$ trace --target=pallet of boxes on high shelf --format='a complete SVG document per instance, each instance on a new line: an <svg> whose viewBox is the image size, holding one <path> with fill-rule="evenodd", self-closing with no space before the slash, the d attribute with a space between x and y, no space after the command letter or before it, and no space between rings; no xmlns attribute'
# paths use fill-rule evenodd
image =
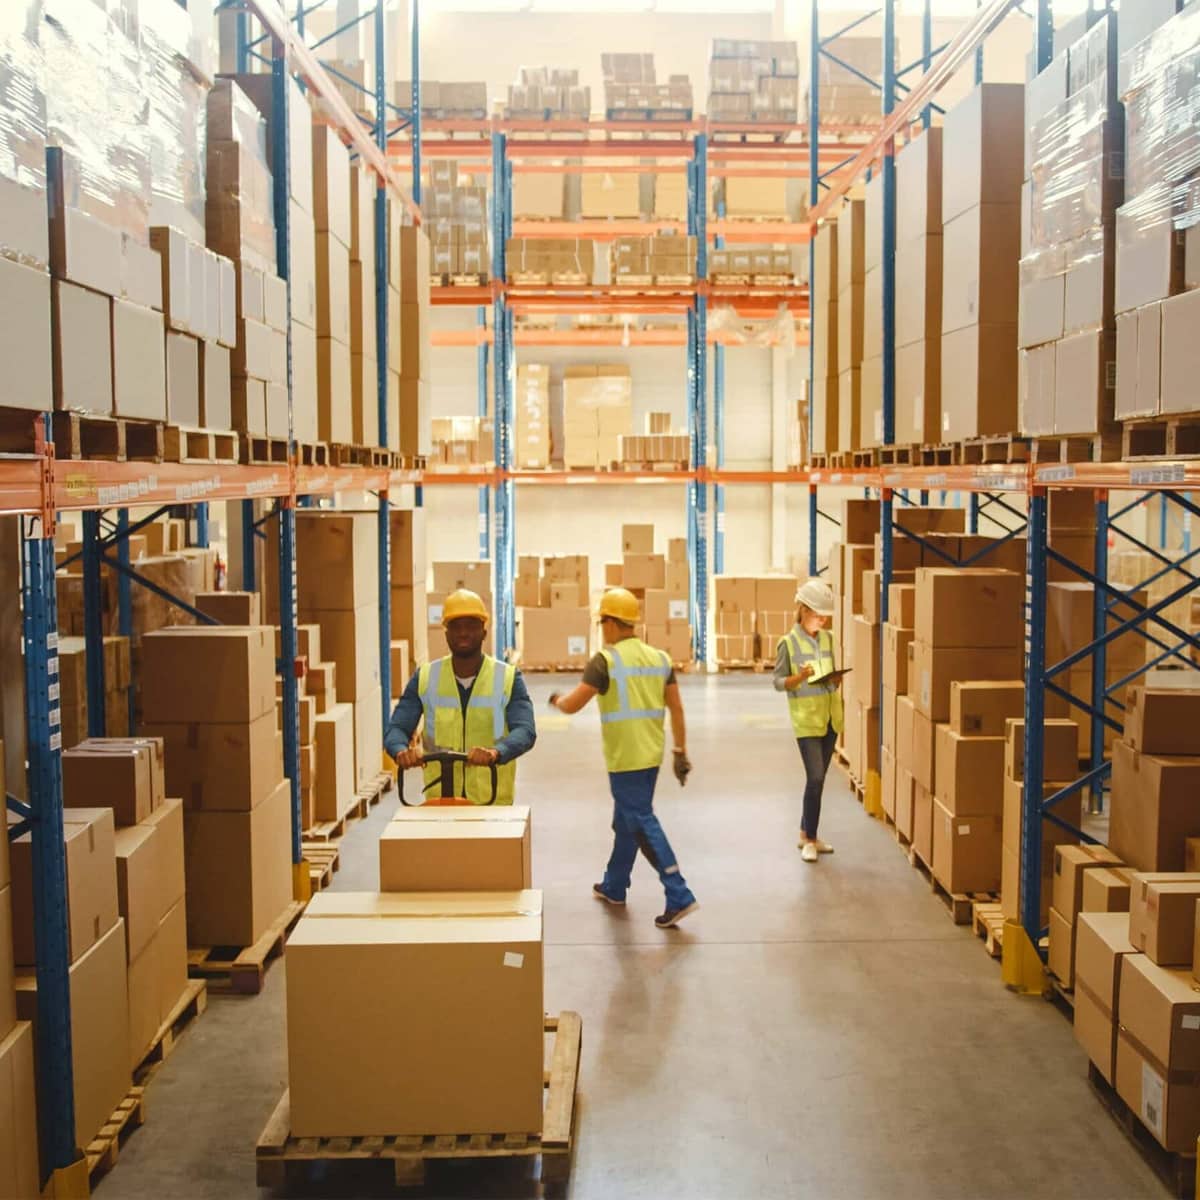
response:
<svg viewBox="0 0 1200 1200"><path fill-rule="evenodd" d="M490 263L487 188L468 182L469 177L459 175L458 164L450 159L436 159L428 166L429 186L422 194L423 225L430 239L431 279L435 285L479 286L489 281Z"/></svg>
<svg viewBox="0 0 1200 1200"><path fill-rule="evenodd" d="M420 109L423 117L436 120L457 119L482 120L488 117L488 104L487 83L482 81L452 82L422 79L420 83ZM394 106L406 112L412 108L412 83L408 79L393 83Z"/></svg>
<svg viewBox="0 0 1200 1200"><path fill-rule="evenodd" d="M1200 309L1200 188L1196 183L1195 122L1190 108L1196 64L1200 59L1200 12L1191 7L1172 17L1146 15L1138 31L1149 35L1121 55L1120 87L1125 109L1125 203L1116 213L1115 305L1117 314L1117 417L1123 420L1123 455L1129 458L1200 454L1200 401L1196 394L1197 352Z"/></svg>
<svg viewBox="0 0 1200 1200"><path fill-rule="evenodd" d="M690 286L695 280L697 246L695 237L681 235L623 236L613 240L609 254L610 280L614 286Z"/></svg>
<svg viewBox="0 0 1200 1200"><path fill-rule="evenodd" d="M587 120L591 114L591 87L579 85L578 69L557 67L520 67L518 74L518 81L508 86L505 117L509 119L549 120Z"/></svg>
<svg viewBox="0 0 1200 1200"><path fill-rule="evenodd" d="M790 286L794 280L792 250L780 247L746 245L711 251L708 261L710 279L713 283Z"/></svg>
<svg viewBox="0 0 1200 1200"><path fill-rule="evenodd" d="M602 53L601 63L604 82L605 116L608 121L690 121L693 114L693 91L687 75L671 75L666 83L657 83L653 53Z"/></svg>
<svg viewBox="0 0 1200 1200"><path fill-rule="evenodd" d="M1026 99L1025 182L1022 197L1022 247L1019 314L1021 432L1038 438L1079 439L1073 457L1103 459L1119 457L1120 443L1114 418L1116 359L1112 286L1115 254L1114 219L1124 191L1121 151L1123 119L1117 96L1117 21L1115 15L1103 18L1029 83ZM1069 444L1060 440L1040 443L1035 458L1056 460Z"/></svg>
<svg viewBox="0 0 1200 1200"><path fill-rule="evenodd" d="M617 469L629 471L686 470L690 462L691 440L687 433L672 433L672 414L665 412L650 412L645 415L644 434L619 435Z"/></svg>
<svg viewBox="0 0 1200 1200"><path fill-rule="evenodd" d="M830 132L837 136L837 126L856 126L878 124L881 120L881 90L870 81L880 78L883 61L883 41L878 37L841 35L826 45L831 54L821 54L819 59L817 89L820 124L836 127ZM811 94L806 83L803 99L804 113L811 110ZM902 60L898 37L896 43L897 68Z"/></svg>
<svg viewBox="0 0 1200 1200"><path fill-rule="evenodd" d="M595 245L590 239L517 237L509 239L506 245L506 263L509 284L533 286L552 284L566 285L592 283L595 275Z"/></svg>
<svg viewBox="0 0 1200 1200"><path fill-rule="evenodd" d="M797 121L800 95L799 61L795 42L714 39L711 49L707 114L710 120L721 122L758 122L793 124Z"/></svg>
<svg viewBox="0 0 1200 1200"><path fill-rule="evenodd" d="M632 380L630 368L623 364L573 364L565 367L562 387L563 401L563 430L562 461L566 469L609 470L620 454L620 437L632 433Z"/></svg>
<svg viewBox="0 0 1200 1200"><path fill-rule="evenodd" d="M587 555L556 555L540 558L535 555L519 555L514 584L514 603L516 607L516 644L518 659L524 670L564 670L581 671L590 657L593 646L593 624L590 601L589 561Z"/></svg>
<svg viewBox="0 0 1200 1200"><path fill-rule="evenodd" d="M774 666L779 643L794 624L797 580L789 575L750 577L723 575L713 578L715 610L716 658L718 667L731 670L738 669L771 670Z"/></svg>
<svg viewBox="0 0 1200 1200"><path fill-rule="evenodd" d="M490 418L472 417L444 417L431 419L432 451L427 464L427 470L461 470L494 464L494 423Z"/></svg>

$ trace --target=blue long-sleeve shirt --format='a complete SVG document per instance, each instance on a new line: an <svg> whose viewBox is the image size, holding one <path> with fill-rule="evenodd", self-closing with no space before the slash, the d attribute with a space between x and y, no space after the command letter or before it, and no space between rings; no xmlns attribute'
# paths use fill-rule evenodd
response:
<svg viewBox="0 0 1200 1200"><path fill-rule="evenodd" d="M528 752L536 742L536 728L533 704L519 670L515 674L512 691L504 713L508 732L494 743L500 753L498 762L502 764L513 760ZM422 718L424 711L418 687L418 673L413 673L391 717L384 739L384 748L393 759L410 746L414 734ZM457 684L464 714L473 687L465 688Z"/></svg>

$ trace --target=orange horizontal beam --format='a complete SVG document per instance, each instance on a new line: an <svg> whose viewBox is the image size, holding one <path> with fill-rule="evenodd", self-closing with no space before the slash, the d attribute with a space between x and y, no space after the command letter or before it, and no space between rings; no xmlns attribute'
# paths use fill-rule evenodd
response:
<svg viewBox="0 0 1200 1200"><path fill-rule="evenodd" d="M741 221L734 219L710 219L706 225L709 238L722 237L727 241L741 244L806 243L811 239L810 225L806 222L768 221Z"/></svg>
<svg viewBox="0 0 1200 1200"><path fill-rule="evenodd" d="M635 347L681 347L687 344L686 330L682 328L629 329L614 326L588 329L560 330L516 330L513 338L517 346ZM430 342L434 347L473 348L483 344L493 344L492 329L473 329L433 331ZM746 343L730 331L709 331L708 344L737 348ZM807 345L807 337L797 336L797 345Z"/></svg>
<svg viewBox="0 0 1200 1200"><path fill-rule="evenodd" d="M658 232L667 231L679 234L686 234L687 222L668 218L663 220L617 219L590 219L553 221L513 220L512 227L514 237L549 238L578 238L609 242L621 237L646 237Z"/></svg>

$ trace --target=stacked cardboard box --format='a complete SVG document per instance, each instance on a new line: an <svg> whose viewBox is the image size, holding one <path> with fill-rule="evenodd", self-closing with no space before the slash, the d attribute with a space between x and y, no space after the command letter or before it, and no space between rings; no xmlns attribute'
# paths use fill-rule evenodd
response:
<svg viewBox="0 0 1200 1200"><path fill-rule="evenodd" d="M550 368L548 364L520 363L517 369L514 401L515 425L514 465L519 469L541 469L549 466L551 456L550 404L549 396Z"/></svg>
<svg viewBox="0 0 1200 1200"><path fill-rule="evenodd" d="M656 220L666 221L687 222L688 193L686 176L682 171L664 171L654 174L654 194L652 214Z"/></svg>
<svg viewBox="0 0 1200 1200"><path fill-rule="evenodd" d="M88 736L88 713L85 642L83 637L60 636L58 650L61 727L63 748L68 749ZM125 736L129 731L129 692L131 681L130 643L128 638L111 635L104 637L105 729L109 736Z"/></svg>
<svg viewBox="0 0 1200 1200"><path fill-rule="evenodd" d="M373 446L379 443L380 390L378 372L378 345L376 299L375 243L377 182L374 173L360 165L350 168L349 314L352 439L356 445ZM389 361L392 368L398 365Z"/></svg>
<svg viewBox="0 0 1200 1200"><path fill-rule="evenodd" d="M530 282L593 282L595 267L594 244L590 239L568 238L540 238L520 237L509 239L506 245L506 266L509 283Z"/></svg>
<svg viewBox="0 0 1200 1200"><path fill-rule="evenodd" d="M565 367L563 390L563 463L568 468L607 468L619 457L619 436L632 433L632 381L629 366L617 364L581 365Z"/></svg>
<svg viewBox="0 0 1200 1200"><path fill-rule="evenodd" d="M774 662L778 642L790 629L794 619L795 578L791 576L738 577L717 575L714 579L716 654L718 665L743 666L760 661Z"/></svg>
<svg viewBox="0 0 1200 1200"><path fill-rule="evenodd" d="M882 111L880 90L867 81L879 78L883 62L883 44L880 38L841 36L832 41L831 52L837 59L821 55L817 94L821 123L861 124L879 120ZM807 86L804 97L805 112L810 111L811 99Z"/></svg>
<svg viewBox="0 0 1200 1200"><path fill-rule="evenodd" d="M8 839L0 837L0 1125L5 1131L5 1154L0 1160L0 1194L16 1196L36 1196L40 1190L33 1041L32 1025L26 1021L18 1021L14 981L13 894ZM0 769L3 765L3 746L0 742Z"/></svg>
<svg viewBox="0 0 1200 1200"><path fill-rule="evenodd" d="M512 210L515 219L538 219L561 220L564 215L566 174L538 173L514 173L512 180Z"/></svg>
<svg viewBox="0 0 1200 1200"><path fill-rule="evenodd" d="M1017 362L1018 273L1024 115L1024 87L1016 84L982 84L946 115L943 139L943 267L941 377L959 383L952 391L943 388L941 441L956 441L981 435L1013 433L1017 430Z"/></svg>
<svg viewBox="0 0 1200 1200"><path fill-rule="evenodd" d="M110 1119L130 1088L131 1077L125 922L119 914L113 810L95 807L66 809L63 824L70 997L75 1126L78 1140L89 1142ZM28 832L10 844L13 959L0 963L0 972L7 973L9 961L16 963L16 1017L37 1024L37 991L34 925L33 846Z"/></svg>
<svg viewBox="0 0 1200 1200"><path fill-rule="evenodd" d="M656 434L652 435L621 435L618 440L618 461L627 467L662 466L686 468L690 460L691 440L688 434Z"/></svg>
<svg viewBox="0 0 1200 1200"><path fill-rule="evenodd" d="M820 457L838 450L840 400L838 371L839 355L838 270L838 227L836 222L826 219L818 226L814 249L814 278L812 282L812 299L811 334L814 358L813 383L814 389L810 404L812 453ZM852 393L847 395L847 403L851 403Z"/></svg>
<svg viewBox="0 0 1200 1200"><path fill-rule="evenodd" d="M444 602L451 593L460 589L467 589L479 595L488 612L493 612L492 567L490 560L466 561L442 561L432 563L433 589L428 593L426 636L429 660L445 657L449 652L442 623ZM494 622L489 622L488 629L483 648L484 653L493 653L495 644Z"/></svg>
<svg viewBox="0 0 1200 1200"><path fill-rule="evenodd" d="M392 638L407 642L413 663L418 664L428 661L428 648L426 632L426 554L424 509L394 510L389 513L390 531L390 605ZM399 695L407 677L400 681L393 672L392 685L395 695Z"/></svg>
<svg viewBox="0 0 1200 1200"><path fill-rule="evenodd" d="M1117 856L1102 845L1055 845L1051 904L1048 916L1048 967L1065 989L1074 988L1078 917L1089 909L1083 898L1087 872L1103 870L1108 873L1123 870L1123 865Z"/></svg>
<svg viewBox="0 0 1200 1200"><path fill-rule="evenodd" d="M720 38L713 41L709 69L708 117L718 121L760 121L774 123L794 123L798 120L799 96L799 60L795 42L759 41Z"/></svg>
<svg viewBox="0 0 1200 1200"><path fill-rule="evenodd" d="M905 299L895 307L896 368L895 439L898 444L914 443L929 444L940 442L941 408L941 351L943 256L942 195L942 130L933 127L903 149L896 164L897 216L896 276L898 293Z"/></svg>
<svg viewBox="0 0 1200 1200"><path fill-rule="evenodd" d="M317 276L314 171L314 136L312 112L306 96L294 79L290 81L287 102L287 167L289 182L289 279L285 294L290 296L290 324L292 367L292 427L296 440L313 443L319 438L318 393L319 386ZM245 92L266 122L266 151L269 171L275 173L275 121L272 78L269 73L234 76L236 83ZM267 388L266 400L268 433L274 438L286 421L286 387ZM264 317L267 303L277 291L268 275L264 282ZM287 327L275 319L276 328ZM273 272L275 264L272 259L268 264Z"/></svg>
<svg viewBox="0 0 1200 1200"><path fill-rule="evenodd" d="M165 749L167 791L183 798L186 857L187 925L189 946L251 946L280 915L292 897L290 841L291 797L289 782L283 777L282 740L276 730L274 637L271 627L205 627L160 630L143 638L143 702L152 719L141 723L145 734L162 738ZM188 689L178 687L181 677L190 680Z"/></svg>
<svg viewBox="0 0 1200 1200"><path fill-rule="evenodd" d="M726 276L772 277L785 276L790 283L793 273L792 255L789 249L747 245L726 249L710 251L708 261L710 278L717 281Z"/></svg>
<svg viewBox="0 0 1200 1200"><path fill-rule="evenodd" d="M838 249L836 259L838 334L837 338L838 408L837 449L845 452L862 446L862 372L865 325L865 199L858 197L847 197L838 215L837 226Z"/></svg>
<svg viewBox="0 0 1200 1200"><path fill-rule="evenodd" d="M389 364L396 363L398 369L389 368L388 447L406 455L420 455L428 453L430 433L430 315L430 243L423 229L404 225L390 232L398 242L398 254L392 261L392 286L389 292Z"/></svg>
<svg viewBox="0 0 1200 1200"><path fill-rule="evenodd" d="M589 603L589 559L580 555L554 555L540 559L536 556L519 556L513 601L517 607L517 647L521 662L527 667L568 667L580 669L586 664L592 648L592 618Z"/></svg>
<svg viewBox="0 0 1200 1200"><path fill-rule="evenodd" d="M494 464L494 424L490 417L455 417L433 418L431 422L431 440L433 449L427 465L434 467L441 466L459 469Z"/></svg>
<svg viewBox="0 0 1200 1200"><path fill-rule="evenodd" d="M520 67L518 81L508 87L505 115L510 118L587 120L591 113L591 87L579 85L579 70L554 67Z"/></svg>
<svg viewBox="0 0 1200 1200"><path fill-rule="evenodd" d="M655 526L648 524L622 526L622 563L612 565L620 568L618 582L606 579L607 586L623 586L637 597L641 610L641 621L637 635L651 645L668 652L673 663L681 665L692 661L692 627L690 623L690 570L688 562L686 537L669 539L666 556L654 552Z"/></svg>
<svg viewBox="0 0 1200 1200"><path fill-rule="evenodd" d="M911 840L912 801L911 746L912 707L908 697L908 652L915 633L915 584L894 583L889 586L888 620L882 627L883 640L880 661L882 700L880 723L882 745L880 762L881 802L884 811L907 840ZM906 742L902 751L898 731L898 707L902 699L908 707L905 717Z"/></svg>
<svg viewBox="0 0 1200 1200"><path fill-rule="evenodd" d="M1120 89L1125 108L1125 203L1116 213L1115 307L1117 314L1117 416L1122 418L1195 412L1196 332L1200 319L1200 236L1195 227L1200 208L1200 193L1194 185L1195 154L1189 110L1200 43L1200 12L1189 6L1168 20L1168 5L1148 5L1138 29L1147 35L1141 43L1130 47L1120 60Z"/></svg>
<svg viewBox="0 0 1200 1200"><path fill-rule="evenodd" d="M487 85L485 81L454 82L420 79L420 106L422 114L432 119L442 119L454 117L480 119L488 115L488 100ZM408 79L393 82L394 104L401 109L408 112L412 107L412 83Z"/></svg>
<svg viewBox="0 0 1200 1200"><path fill-rule="evenodd" d="M1115 342L1113 305L1114 215L1124 192L1121 163L1122 113L1117 100L1117 21L1115 15L1103 18L1030 83L1026 107L1026 181L1022 204L1028 234L1023 240L1020 281L1021 431L1032 434L1089 434L1112 430L1115 383Z"/></svg>
<svg viewBox="0 0 1200 1200"><path fill-rule="evenodd" d="M581 218L636 219L642 216L640 176L629 172L611 173L592 172L582 176L580 183L580 214Z"/></svg>
<svg viewBox="0 0 1200 1200"><path fill-rule="evenodd" d="M625 236L613 240L610 254L611 276L613 284L643 278L666 284L691 281L695 279L696 261L696 238L688 236L666 235L649 237Z"/></svg>
<svg viewBox="0 0 1200 1200"><path fill-rule="evenodd" d="M690 120L693 108L693 91L687 75L671 75L667 83L657 83L653 55L637 53L605 53L601 55L606 114L609 120L639 120L653 114L660 119L673 113L683 120Z"/></svg>
<svg viewBox="0 0 1200 1200"><path fill-rule="evenodd" d="M866 185L864 199L865 218L863 244L862 339L861 383L859 409L856 425L858 432L855 448L878 446L884 441L882 402L883 334L882 279L883 178L876 174Z"/></svg>
<svg viewBox="0 0 1200 1200"><path fill-rule="evenodd" d="M478 277L478 282L487 283L490 265L487 189L459 179L456 161L438 158L429 167L429 190L422 193L422 215L430 237L431 274L440 281L445 277L468 275Z"/></svg>
<svg viewBox="0 0 1200 1200"><path fill-rule="evenodd" d="M185 899L183 802L165 797L164 746L159 738L90 738L63 755L63 798L68 821L75 812L100 807L111 809L114 823L118 905L125 929L129 1026L128 1067L134 1070L154 1044L159 1031L187 988L187 935Z"/></svg>

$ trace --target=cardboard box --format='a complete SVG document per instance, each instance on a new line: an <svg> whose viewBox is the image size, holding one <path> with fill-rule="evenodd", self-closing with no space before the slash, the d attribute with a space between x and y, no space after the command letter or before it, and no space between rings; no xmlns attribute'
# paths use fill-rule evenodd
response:
<svg viewBox="0 0 1200 1200"><path fill-rule="evenodd" d="M924 863L932 868L933 856L933 847L934 801L929 791L918 782L914 780L913 794L912 849Z"/></svg>
<svg viewBox="0 0 1200 1200"><path fill-rule="evenodd" d="M1068 989L1074 985L1075 928L1071 921L1065 918L1052 905L1048 914L1048 948L1047 965L1051 973Z"/></svg>
<svg viewBox="0 0 1200 1200"><path fill-rule="evenodd" d="M1043 721L1043 780L1071 780L1078 774L1078 738L1076 722L1067 719L1051 718ZM1025 723L1023 719L1010 719L1007 723L1005 760L1004 768L1007 777L1018 781L1023 780Z"/></svg>
<svg viewBox="0 0 1200 1200"><path fill-rule="evenodd" d="M37 1105L35 1089L33 1025L22 1021L0 1038L0 1194L15 1197L35 1197L41 1194L37 1124Z"/></svg>
<svg viewBox="0 0 1200 1200"><path fill-rule="evenodd" d="M936 775L936 727L918 707L914 707L912 718L912 746L910 768L917 783L932 795L935 791Z"/></svg>
<svg viewBox="0 0 1200 1200"><path fill-rule="evenodd" d="M222 591L220 592L198 592L195 597L195 607L226 625L261 625L261 609L259 592L236 592Z"/></svg>
<svg viewBox="0 0 1200 1200"><path fill-rule="evenodd" d="M973 206L983 203L1017 203L1024 174L1024 84L987 83L977 86L947 113L943 130L942 219L945 224Z"/></svg>
<svg viewBox="0 0 1200 1200"><path fill-rule="evenodd" d="M1005 737L1007 720L1021 717L1024 712L1025 685L1023 681L977 681L955 680L950 684L950 728L957 734L967 737Z"/></svg>
<svg viewBox="0 0 1200 1200"><path fill-rule="evenodd" d="M336 665L337 699L349 703L380 686L379 614L377 605L373 603L353 611L306 610L306 614L314 616L320 625L322 653L326 660Z"/></svg>
<svg viewBox="0 0 1200 1200"><path fill-rule="evenodd" d="M118 919L117 881L112 810L105 808L72 808L64 813L68 939L68 950L72 962L76 962L104 937ZM18 967L35 965L33 865L31 835L26 833L9 844L13 920L13 957Z"/></svg>
<svg viewBox="0 0 1200 1200"><path fill-rule="evenodd" d="M302 615L326 610L347 611L377 604L378 570L377 519L375 513L299 511L296 523L297 575L297 603Z"/></svg>
<svg viewBox="0 0 1200 1200"><path fill-rule="evenodd" d="M650 553L628 553L623 556L623 586L630 590L661 589L665 588L665 576L666 564L663 556Z"/></svg>
<svg viewBox="0 0 1200 1200"><path fill-rule="evenodd" d="M131 964L147 948L157 933L159 922L169 906L166 899L158 825L144 824L116 830L115 842L118 903L120 915L125 920L127 959Z"/></svg>
<svg viewBox="0 0 1200 1200"><path fill-rule="evenodd" d="M1183 870L1185 838L1200 835L1200 813L1194 801L1200 787L1200 759L1162 757L1139 753L1123 740L1117 740L1112 747L1112 783L1110 795L1110 823L1108 840L1111 850L1133 869L1140 871L1179 871Z"/></svg>
<svg viewBox="0 0 1200 1200"><path fill-rule="evenodd" d="M1193 988L1190 972L1159 967L1143 955L1125 955L1121 964L1119 990L1119 1033L1116 1063L1116 1090L1156 1139L1168 1150L1187 1152L1195 1141L1197 1123L1200 1119L1200 1084L1191 1081L1200 1067L1200 994Z"/></svg>
<svg viewBox="0 0 1200 1200"><path fill-rule="evenodd" d="M1004 841L1007 848L1019 857L1021 851L1021 841L1024 813L1024 784L1006 777L1004 781L1003 817ZM1078 836L1055 823L1043 820L1042 831L1042 861L1040 870L1043 881L1044 908L1048 908L1053 876L1054 852L1056 846L1078 843ZM1078 828L1081 822L1082 811L1080 793L1076 793L1060 801L1054 807L1055 814L1068 825ZM1061 782L1047 782L1043 788L1043 801L1052 796L1064 786Z"/></svg>
<svg viewBox="0 0 1200 1200"><path fill-rule="evenodd" d="M227 431L232 429L232 400L231 355L228 348L214 342L202 341L198 343L200 382L200 424L207 429L217 431Z"/></svg>
<svg viewBox="0 0 1200 1200"><path fill-rule="evenodd" d="M883 645L882 679L884 688L898 694L907 691L909 648L913 639L913 631L899 627L889 622L883 626Z"/></svg>
<svg viewBox="0 0 1200 1200"><path fill-rule="evenodd" d="M897 831L911 842L913 834L915 783L911 774L904 766L896 765L895 820Z"/></svg>
<svg viewBox="0 0 1200 1200"><path fill-rule="evenodd" d="M1067 921L1073 923L1076 916L1083 908L1083 889L1085 877L1090 871L1120 864L1119 859L1104 847L1087 845L1055 846L1053 892L1052 905Z"/></svg>
<svg viewBox="0 0 1200 1200"><path fill-rule="evenodd" d="M316 816L318 820L337 821L356 800L354 708L351 703L337 703L315 719L314 742L317 750L318 766L316 788Z"/></svg>
<svg viewBox="0 0 1200 1200"><path fill-rule="evenodd" d="M274 710L248 722L202 722L172 723L144 722L144 729L162 738L165 749L167 789L172 795L181 797L189 810L249 812L279 785L284 769L277 736Z"/></svg>
<svg viewBox="0 0 1200 1200"><path fill-rule="evenodd" d="M1130 907L1130 942L1159 966L1191 966L1193 959L1196 903L1200 896L1200 876L1136 874L1132 877Z"/></svg>
<svg viewBox="0 0 1200 1200"><path fill-rule="evenodd" d="M949 334L974 325L1017 325L1020 308L1019 263L1020 221L1019 205L1014 202L974 205L946 223L943 237L942 334Z"/></svg>
<svg viewBox="0 0 1200 1200"><path fill-rule="evenodd" d="M130 1088L127 981L124 925L119 919L93 947L70 967L68 984L71 1016L71 1050L74 1085L74 1110L77 1141L86 1145L110 1119ZM17 1003L20 1019L34 1022L36 1033L37 1007L36 976L32 973L17 976Z"/></svg>
<svg viewBox="0 0 1200 1200"><path fill-rule="evenodd" d="M1108 1082L1113 1083L1115 1073L1119 1011L1118 1001L1122 968L1125 957L1137 953L1128 938L1128 917L1118 913L1085 913L1080 915L1075 931L1075 949L1074 968L1076 991L1074 1021L1075 1037Z"/></svg>
<svg viewBox="0 0 1200 1200"><path fill-rule="evenodd" d="M1014 573L988 569L923 568L916 572L915 625L916 639L933 648L958 647L1013 647L1023 641L1024 578Z"/></svg>
<svg viewBox="0 0 1200 1200"><path fill-rule="evenodd" d="M889 586L889 623L904 629L913 630L915 625L915 584L894 583Z"/></svg>
<svg viewBox="0 0 1200 1200"><path fill-rule="evenodd" d="M1021 648L933 648L918 640L912 643L913 655L909 678L909 694L914 696L918 707L931 721L948 721L950 716L950 685L952 680L1007 680L1021 675L1023 666Z"/></svg>
<svg viewBox="0 0 1200 1200"><path fill-rule="evenodd" d="M536 1133L542 1126L544 1037L541 894L536 892L411 895L325 892L316 897L290 937L287 956L288 1054L292 1133L297 1136L358 1136L454 1132L468 1129ZM405 979L409 1020L396 1022L394 995ZM488 995L489 1020L472 1019L473 996ZM356 1019L330 1026L329 1015L353 1004ZM364 1060L373 1063L368 1080L360 1070Z"/></svg>
<svg viewBox="0 0 1200 1200"><path fill-rule="evenodd" d="M523 608L517 611L517 641L522 663L528 667L536 665L561 665L582 668L586 663L590 653L591 637L591 614L589 609L557 609Z"/></svg>
<svg viewBox="0 0 1200 1200"><path fill-rule="evenodd" d="M9 366L0 385L0 405L34 411L49 411L53 406L50 278L42 271L4 259L0 263L0 296L4 297L2 310L4 319L0 323L0 350Z"/></svg>
<svg viewBox="0 0 1200 1200"><path fill-rule="evenodd" d="M163 421L167 416L165 344L162 313L115 298L112 302L112 323L113 411L114 415Z"/></svg>
<svg viewBox="0 0 1200 1200"><path fill-rule="evenodd" d="M87 739L62 754L63 802L67 809L111 808L116 826L134 825L145 819L164 797L164 747L152 735L141 738L119 738Z"/></svg>
<svg viewBox="0 0 1200 1200"><path fill-rule="evenodd" d="M936 728L935 741L934 792L937 799L946 811L953 815L963 814L1000 815L1003 807L1003 764L1005 749L1005 739L994 737L966 737L954 732L950 726L939 724Z"/></svg>
<svg viewBox="0 0 1200 1200"><path fill-rule="evenodd" d="M163 896L167 905L174 905L185 897L185 866L183 805L180 800L171 798L164 801L147 819L145 824L154 826L160 831L158 846Z"/></svg>
<svg viewBox="0 0 1200 1200"><path fill-rule="evenodd" d="M622 548L623 554L649 555L654 553L654 526L650 524L635 525L627 524L622 526Z"/></svg>
<svg viewBox="0 0 1200 1200"><path fill-rule="evenodd" d="M382 690L377 688L358 699L354 702L355 772L356 788L360 788L378 775L384 762L383 737L381 718L383 711Z"/></svg>
<svg viewBox="0 0 1200 1200"><path fill-rule="evenodd" d="M1082 876L1080 911L1091 913L1129 913L1131 900L1131 883L1130 874L1124 867L1120 870L1101 867L1085 871Z"/></svg>
<svg viewBox="0 0 1200 1200"><path fill-rule="evenodd" d="M53 370L54 408L105 414L112 412L112 367L111 302L107 296L55 279L52 286Z"/></svg>
<svg viewBox="0 0 1200 1200"><path fill-rule="evenodd" d="M1200 691L1152 687L1139 684L1130 687L1127 694L1123 736L1132 748L1142 753L1162 755L1200 755Z"/></svg>
<svg viewBox="0 0 1200 1200"><path fill-rule="evenodd" d="M878 695L881 683L879 627L871 624L862 617L855 617L852 634L854 641L853 659L854 665L854 693L870 704Z"/></svg>
<svg viewBox="0 0 1200 1200"><path fill-rule="evenodd" d="M1000 815L955 815L935 800L932 812L933 874L950 893L999 890L1000 883L1002 831Z"/></svg>
<svg viewBox="0 0 1200 1200"><path fill-rule="evenodd" d="M269 626L241 628L217 627L171 627L142 636L142 711L154 714L157 721L168 723L223 723L248 722L274 710L274 686L275 664L273 636ZM179 679L188 679L189 687L179 688Z"/></svg>
<svg viewBox="0 0 1200 1200"><path fill-rule="evenodd" d="M530 811L525 805L499 808L418 808L398 811L380 839L380 890L386 892L490 891L515 891L531 886Z"/></svg>
<svg viewBox="0 0 1200 1200"><path fill-rule="evenodd" d="M188 944L192 946L251 946L281 914L292 898L291 830L291 784L286 779L250 812L189 811L184 814L186 862Z"/></svg>
<svg viewBox="0 0 1200 1200"><path fill-rule="evenodd" d="M941 343L941 379L956 381L956 387L942 389L941 440L952 441L991 434L1004 434L1016 431L1018 382L1017 327L1015 323L998 325L971 325L943 335Z"/></svg>

